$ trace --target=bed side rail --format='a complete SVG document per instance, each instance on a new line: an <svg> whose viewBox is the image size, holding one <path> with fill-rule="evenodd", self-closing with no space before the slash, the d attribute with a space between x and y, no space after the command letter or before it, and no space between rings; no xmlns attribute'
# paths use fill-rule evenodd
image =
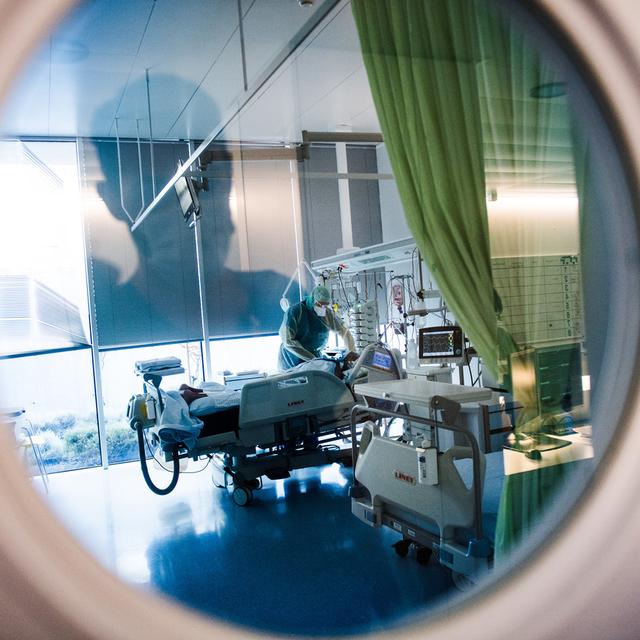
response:
<svg viewBox="0 0 640 640"><path fill-rule="evenodd" d="M354 403L353 397L346 384L333 375L323 371L313 371L286 373L246 384L242 389L240 408L240 428L245 429L262 425L267 421L271 424L284 421L295 416L313 414L326 419L343 414L351 409Z"/></svg>

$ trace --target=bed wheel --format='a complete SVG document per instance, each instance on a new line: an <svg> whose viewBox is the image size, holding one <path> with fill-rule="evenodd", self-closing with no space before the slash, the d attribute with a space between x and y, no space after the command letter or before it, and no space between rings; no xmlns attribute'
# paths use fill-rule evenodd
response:
<svg viewBox="0 0 640 640"><path fill-rule="evenodd" d="M251 489L256 490L260 488L261 483L259 478L255 478L253 479L252 479L247 482L247 486Z"/></svg>
<svg viewBox="0 0 640 640"><path fill-rule="evenodd" d="M451 575L454 586L461 592L466 592L472 589L475 585L474 581L469 577L461 573L452 570Z"/></svg>
<svg viewBox="0 0 640 640"><path fill-rule="evenodd" d="M410 546L412 541L404 539L397 542L392 545L397 555L401 557L406 557L409 551Z"/></svg>
<svg viewBox="0 0 640 640"><path fill-rule="evenodd" d="M416 560L420 565L425 566L429 563L432 553L432 549L425 547L419 547L416 552Z"/></svg>
<svg viewBox="0 0 640 640"><path fill-rule="evenodd" d="M253 497L252 490L248 487L241 486L237 487L233 490L232 497L236 505L240 506L244 506L248 505L251 501Z"/></svg>

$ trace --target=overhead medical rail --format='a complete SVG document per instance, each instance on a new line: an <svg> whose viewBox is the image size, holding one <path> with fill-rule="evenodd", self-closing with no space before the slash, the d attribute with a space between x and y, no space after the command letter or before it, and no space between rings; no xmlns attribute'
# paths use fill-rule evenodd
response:
<svg viewBox="0 0 640 640"><path fill-rule="evenodd" d="M320 143L324 143L331 144L336 143L359 144L380 144L385 142L381 133L340 131L334 132L319 132L303 130L302 135L303 144Z"/></svg>
<svg viewBox="0 0 640 640"><path fill-rule="evenodd" d="M252 89L245 91L236 108L232 109L210 133L169 180L142 213L136 218L131 227L132 232L137 229L158 205L167 193L198 159L202 153L229 125L242 111L276 73L280 70L290 57L313 31L324 21L340 2L340 0L325 0L317 10L294 36L275 59L259 77Z"/></svg>
<svg viewBox="0 0 640 640"><path fill-rule="evenodd" d="M151 111L149 70L147 67L145 71L147 106L148 115L149 137L150 159L151 170L152 192L155 199L156 193L155 166L154 154L153 135Z"/></svg>
<svg viewBox="0 0 640 640"><path fill-rule="evenodd" d="M122 175L122 168L121 149L118 122L119 118L115 118L116 146L117 151L118 171L119 186L120 204L122 209L129 220L133 223L134 221L129 212L124 202L124 193ZM140 148L138 145L138 155L140 174L140 180L141 190L143 186ZM144 196L142 196L141 207L140 212L144 207Z"/></svg>
<svg viewBox="0 0 640 640"><path fill-rule="evenodd" d="M343 271L354 273L375 268L388 266L410 261L416 249L416 243L412 237L374 245L349 251L342 252L333 256L314 260L311 265L314 270L321 272L325 269L336 269L342 265Z"/></svg>
<svg viewBox="0 0 640 640"><path fill-rule="evenodd" d="M308 179L357 180L369 180L373 181L388 180L394 180L393 174L379 173L333 172L305 172L304 177Z"/></svg>
<svg viewBox="0 0 640 640"><path fill-rule="evenodd" d="M193 227L196 252L196 263L198 279L201 327L203 339L201 342L201 348L203 353L204 377L205 380L211 380L212 375L211 356L211 347L209 337L209 326L208 311L206 297L204 258L201 223L199 215L194 215ZM189 151L193 152L193 144L190 140L189 145Z"/></svg>
<svg viewBox="0 0 640 640"><path fill-rule="evenodd" d="M209 148L200 155L200 167L216 161L229 162L244 162L278 160L287 160L300 162L304 160L301 154L301 146L297 144L286 145L269 143L242 142L225 140L224 142L213 142ZM199 169L196 176L207 175L205 170ZM214 177L220 174L215 173Z"/></svg>
<svg viewBox="0 0 640 640"><path fill-rule="evenodd" d="M155 167L154 147L151 111L149 68L145 69L147 105L149 124L149 141L152 189L155 198L156 192ZM131 223L135 223L124 203L124 193L122 175L122 169L121 148L118 119L117 116L114 120L116 135L119 187L120 199L121 207ZM141 200L141 205L136 217L138 217L145 207L145 199L142 161L141 142L139 124L139 119L136 117L136 131L137 151Z"/></svg>

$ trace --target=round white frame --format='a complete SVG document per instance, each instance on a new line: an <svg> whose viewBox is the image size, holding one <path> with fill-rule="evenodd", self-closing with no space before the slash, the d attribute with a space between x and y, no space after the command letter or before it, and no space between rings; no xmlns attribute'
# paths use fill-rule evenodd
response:
<svg viewBox="0 0 640 640"><path fill-rule="evenodd" d="M452 607L452 614L377 635L408 639L473 638L477 640L548 639L583 639L608 638L636 640L640 635L640 566L636 559L640 530L640 466L636 460L640 447L640 411L638 385L633 386L625 410L625 421L607 465L563 528L563 532L522 569L464 607ZM149 636L158 640L180 637L193 639L265 637L260 635L194 614L171 602L141 592L110 575L71 538L28 483L6 434L0 432L0 589L1 638L131 640ZM636 184L640 182L640 4L635 0L529 0L554 21L579 54L584 57L612 107ZM74 0L0 0L0 91L3 95L28 53L73 4ZM536 603L527 611L526 603Z"/></svg>

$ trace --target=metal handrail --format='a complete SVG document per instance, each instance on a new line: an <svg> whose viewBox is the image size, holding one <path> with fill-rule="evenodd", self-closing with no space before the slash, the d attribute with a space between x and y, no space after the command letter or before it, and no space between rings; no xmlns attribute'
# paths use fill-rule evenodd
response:
<svg viewBox="0 0 640 640"><path fill-rule="evenodd" d="M480 541L483 537L481 502L482 496L481 490L480 463L480 449L474 436L464 428L453 424L449 424L435 420L397 411L391 411L360 404L356 404L351 410L351 431L353 466L353 476L352 487L358 486L355 472L358 455L358 444L356 434L356 417L362 413L374 414L382 417L401 418L427 426L446 429L463 435L468 442L472 450L473 493L474 501L474 528L476 539ZM436 409L441 396L434 396L431 401L431 408Z"/></svg>

